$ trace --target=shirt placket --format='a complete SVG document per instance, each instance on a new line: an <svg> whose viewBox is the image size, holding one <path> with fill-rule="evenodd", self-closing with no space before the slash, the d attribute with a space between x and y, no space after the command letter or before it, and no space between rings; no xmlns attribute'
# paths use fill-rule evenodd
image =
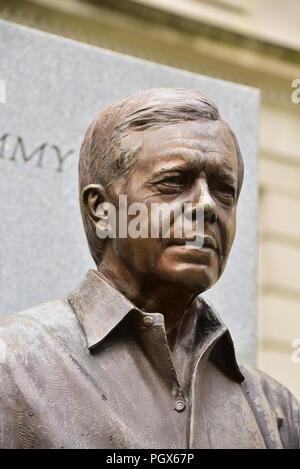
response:
<svg viewBox="0 0 300 469"><path fill-rule="evenodd" d="M153 313L149 314L141 313L141 323L140 328L142 328L145 335L144 336L152 350L152 361L168 389L172 405L172 410L179 413L183 413L186 409L188 405L188 398L184 394L179 383L177 375L172 360L165 329L164 316L160 313Z"/></svg>
<svg viewBox="0 0 300 469"><path fill-rule="evenodd" d="M176 422L180 425L185 436L185 448L193 448L197 447L197 431L194 427L194 417L195 401L199 395L199 389L197 389L199 382L198 377L201 369L215 344L224 333L226 328L220 327L212 329L200 346L195 348L192 359L193 363L191 377L191 385L187 395L185 395L180 385L173 363L170 350L168 344L165 328L164 316L159 313L141 313L139 324L139 328L143 330L144 343L151 347L151 352L152 361L168 389L171 401L172 410L177 414L180 419L176 418Z"/></svg>
<svg viewBox="0 0 300 469"><path fill-rule="evenodd" d="M224 327L221 327L216 330L212 331L200 348L199 348L194 360L194 364L191 379L190 403L189 410L188 448L194 449L198 447L198 443L197 439L199 430L197 427L198 416L196 414L198 406L196 404L198 398L199 400L200 391L200 387L201 383L199 379L202 370L206 362L209 358L210 353L213 348L218 341L224 334L226 330Z"/></svg>

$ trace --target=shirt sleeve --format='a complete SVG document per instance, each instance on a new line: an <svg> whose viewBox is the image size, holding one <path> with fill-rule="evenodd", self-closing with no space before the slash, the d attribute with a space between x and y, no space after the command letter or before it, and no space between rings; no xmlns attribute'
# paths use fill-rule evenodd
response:
<svg viewBox="0 0 300 469"><path fill-rule="evenodd" d="M279 429L283 443L285 448L300 449L300 407L299 403L293 395L287 389L282 386L284 389L280 392L282 392L282 398L285 402L282 403L279 409L283 408L283 415L278 416Z"/></svg>
<svg viewBox="0 0 300 469"><path fill-rule="evenodd" d="M260 428L268 447L277 447L272 445L276 438L276 433L280 438L282 447L288 449L300 449L300 404L291 392L283 385L260 370L247 364L243 363L241 367L245 378L243 385L250 404L259 424Z"/></svg>
<svg viewBox="0 0 300 469"><path fill-rule="evenodd" d="M3 360L0 364L0 448L3 449L16 448L15 434L14 430L15 426L15 416L20 415L18 408L18 402L19 402L17 390L12 380L8 365Z"/></svg>
<svg viewBox="0 0 300 469"><path fill-rule="evenodd" d="M3 343L6 347L5 354L2 353L0 363L0 449L14 449L29 448L33 447L33 435L31 434L29 422L30 411L22 392L16 384L15 377L14 360L19 357L12 357L9 351L9 341L4 341L0 334L1 347L3 353Z"/></svg>

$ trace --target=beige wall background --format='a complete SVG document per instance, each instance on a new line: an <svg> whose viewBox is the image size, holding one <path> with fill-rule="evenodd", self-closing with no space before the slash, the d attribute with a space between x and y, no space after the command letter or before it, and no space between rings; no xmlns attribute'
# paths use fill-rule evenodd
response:
<svg viewBox="0 0 300 469"><path fill-rule="evenodd" d="M118 0L38 0L34 1L0 0L0 17L46 31L156 62L259 88L261 95L259 178L260 188L259 211L258 322L258 367L284 384L300 399L300 104L293 103L291 99L293 80L300 78L300 2L296 0Z"/></svg>

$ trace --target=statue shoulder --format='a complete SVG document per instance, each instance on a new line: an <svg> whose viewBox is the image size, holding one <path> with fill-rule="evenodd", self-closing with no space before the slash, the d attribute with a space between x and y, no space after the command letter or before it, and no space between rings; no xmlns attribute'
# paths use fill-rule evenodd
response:
<svg viewBox="0 0 300 469"><path fill-rule="evenodd" d="M290 391L288 388L261 370L244 362L239 362L240 369L245 378L242 384L246 396L256 416L263 415L265 419L268 414L269 419L275 419L282 440L285 448L300 448L300 403Z"/></svg>
<svg viewBox="0 0 300 469"><path fill-rule="evenodd" d="M43 344L45 335L49 335L52 332L64 330L67 326L72 327L76 320L67 299L59 299L45 302L32 308L0 318L0 365L4 360L8 362L9 357L13 358L16 354L20 358L27 356L36 349L40 349Z"/></svg>
<svg viewBox="0 0 300 469"><path fill-rule="evenodd" d="M61 317L61 316L70 312L70 307L68 301L65 299L60 299L56 300L52 300L44 302L34 307L25 310L1 317L0 320L0 335L6 332L12 332L16 329L22 328L25 333L25 330L35 328L38 324L40 325L44 324L45 326L54 322Z"/></svg>

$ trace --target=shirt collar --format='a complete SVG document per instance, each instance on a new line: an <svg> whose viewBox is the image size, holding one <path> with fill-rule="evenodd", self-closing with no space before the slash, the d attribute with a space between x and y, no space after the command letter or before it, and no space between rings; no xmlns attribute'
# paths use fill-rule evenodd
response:
<svg viewBox="0 0 300 469"><path fill-rule="evenodd" d="M100 276L98 272L94 270L89 270L83 280L75 290L68 296L68 300L81 325L84 332L89 350L91 351L95 348L116 329L132 310L137 310L144 314L118 290ZM215 343L210 354L210 359L229 377L241 382L244 378L239 368L236 360L233 342L227 327L218 314L206 299L202 297L198 297L198 305L201 299L201 314L205 314L204 329L201 335L206 334L207 339L212 330L219 331L220 338Z"/></svg>
<svg viewBox="0 0 300 469"><path fill-rule="evenodd" d="M68 296L68 300L82 327L86 337L88 347L90 350L94 348L115 329L118 325L132 309L137 309L125 296L99 275L97 271L91 269L87 273L84 279L74 291Z"/></svg>

